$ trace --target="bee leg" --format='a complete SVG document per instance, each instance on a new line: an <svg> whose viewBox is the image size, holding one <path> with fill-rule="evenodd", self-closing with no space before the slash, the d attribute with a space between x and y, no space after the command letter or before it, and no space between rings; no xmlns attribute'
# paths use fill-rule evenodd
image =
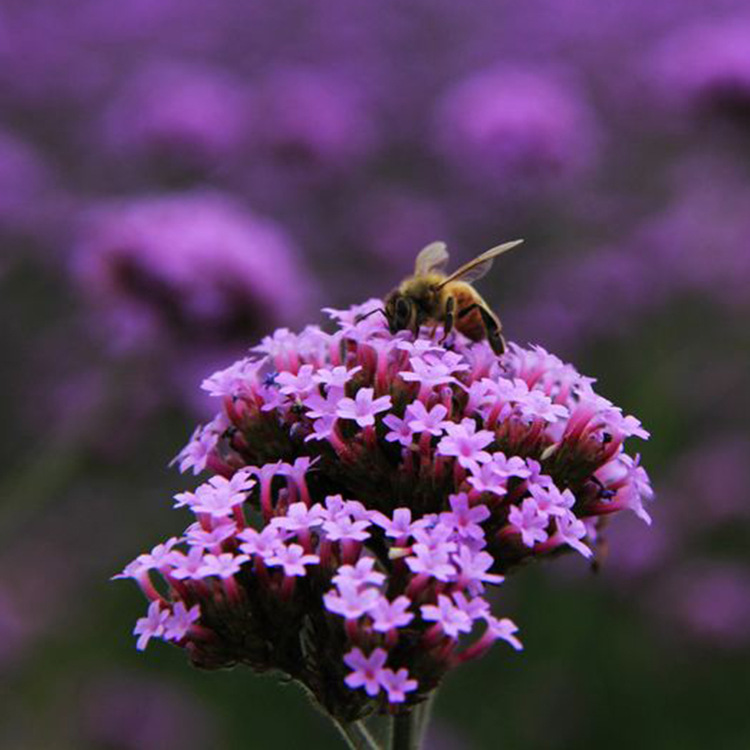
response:
<svg viewBox="0 0 750 750"><path fill-rule="evenodd" d="M455 297L449 297L446 302L444 317L444 322L443 335L439 343L442 345L453 330L455 319Z"/></svg>
<svg viewBox="0 0 750 750"><path fill-rule="evenodd" d="M483 306L477 305L483 321L486 330L488 342L496 355L502 355L506 350L506 344L504 338L500 332L500 328L497 321L494 316L487 311Z"/></svg>
<svg viewBox="0 0 750 750"><path fill-rule="evenodd" d="M488 341L495 354L500 355L505 352L506 346L504 338L500 332L500 328L496 320L492 314L488 312L484 306L478 303L473 303L459 312L458 319L461 319L475 310L479 311L484 326Z"/></svg>

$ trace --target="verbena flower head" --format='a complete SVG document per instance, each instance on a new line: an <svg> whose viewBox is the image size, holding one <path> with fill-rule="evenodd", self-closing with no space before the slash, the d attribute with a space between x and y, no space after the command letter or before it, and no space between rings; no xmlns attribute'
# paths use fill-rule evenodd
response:
<svg viewBox="0 0 750 750"><path fill-rule="evenodd" d="M277 166L299 175L325 175L331 172L350 171L369 157L376 145L376 136L373 118L362 96L362 88L329 70L301 66L276 68L261 85L259 106L264 113L259 123L263 144Z"/></svg>
<svg viewBox="0 0 750 750"><path fill-rule="evenodd" d="M740 123L746 123L750 106L750 16L744 14L709 22L693 23L678 29L660 43L651 62L650 77L660 98L684 112L707 115L721 115L739 119Z"/></svg>
<svg viewBox="0 0 750 750"><path fill-rule="evenodd" d="M310 287L301 268L298 252L290 238L274 221L257 216L229 197L215 192L193 192L181 194L150 196L112 202L93 209L86 218L74 260L76 272L86 291L118 325L119 330L133 339L155 337L164 332L193 341L209 333L213 340L227 340L267 325L269 321L296 319L308 304ZM294 296L283 293L291 286L296 290Z"/></svg>
<svg viewBox="0 0 750 750"><path fill-rule="evenodd" d="M327 310L338 326L331 334L311 325L298 334L282 329L263 339L250 356L207 378L202 387L222 405L213 422L199 428L177 459L182 470L212 475L193 492L177 494L177 505L189 507L196 518L184 533L134 560L121 575L136 579L151 604L135 628L140 649L157 637L182 646L196 666L214 669L243 663L258 671L277 670L303 683L331 714L347 722L369 713L402 710L424 699L453 667L484 654L497 639L521 649L512 620L493 615L488 594L521 563L571 550L591 558L599 519L628 508L648 522L649 480L636 458L624 452L627 437L648 437L639 423L594 391L591 380L539 347L525 349L515 345L498 358L486 342L472 343L456 333L444 347L424 329L416 342L407 331L391 336L381 315L358 318L383 303L373 300L347 311Z"/></svg>
<svg viewBox="0 0 750 750"><path fill-rule="evenodd" d="M458 171L472 180L488 181L499 189L533 186L540 188L540 181L558 180L576 174L591 163L598 138L588 106L575 88L542 70L498 66L476 72L447 90L437 107L435 125L437 148Z"/></svg>
<svg viewBox="0 0 750 750"><path fill-rule="evenodd" d="M102 139L108 151L124 160L184 170L216 169L217 165L224 165L227 159L239 156L251 130L251 105L247 87L225 70L208 66L189 65L168 61L160 61L143 67L123 85L105 109L101 121Z"/></svg>

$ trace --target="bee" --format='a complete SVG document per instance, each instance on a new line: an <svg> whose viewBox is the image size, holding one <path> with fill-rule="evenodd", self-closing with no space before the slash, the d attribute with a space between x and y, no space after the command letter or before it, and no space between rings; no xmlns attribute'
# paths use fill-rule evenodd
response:
<svg viewBox="0 0 750 750"><path fill-rule="evenodd" d="M492 248L465 264L449 275L443 271L450 257L444 242L433 242L420 251L416 259L414 274L406 279L386 297L384 313L392 333L405 329L411 329L416 336L421 325L428 323L443 324L442 344L454 328L473 341L487 340L495 353L499 355L506 350L499 319L471 284L489 271L495 258L521 244L524 240L516 240Z"/></svg>

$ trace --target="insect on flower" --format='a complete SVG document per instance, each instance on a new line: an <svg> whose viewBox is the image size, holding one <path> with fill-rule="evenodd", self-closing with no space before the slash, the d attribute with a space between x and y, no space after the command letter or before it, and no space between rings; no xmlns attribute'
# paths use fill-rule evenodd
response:
<svg viewBox="0 0 750 750"><path fill-rule="evenodd" d="M470 283L484 276L490 269L495 258L521 244L524 240L516 240L492 248L465 264L449 275L442 272L450 256L444 242L431 243L421 250L416 259L414 274L406 279L386 297L384 309L375 311L383 312L387 319L391 333L406 329L412 330L416 336L421 325L430 322L436 325L443 323L442 343L454 328L473 341L487 340L496 354L502 354L506 348L499 319Z"/></svg>

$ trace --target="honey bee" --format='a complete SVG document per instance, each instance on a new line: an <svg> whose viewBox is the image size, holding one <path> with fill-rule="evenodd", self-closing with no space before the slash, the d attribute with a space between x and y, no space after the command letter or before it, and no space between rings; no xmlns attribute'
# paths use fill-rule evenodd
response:
<svg viewBox="0 0 750 750"><path fill-rule="evenodd" d="M391 333L406 329L412 330L416 336L421 325L428 323L443 324L442 343L454 328L473 341L480 341L486 338L496 355L505 352L505 342L501 332L501 323L482 297L470 284L489 272L495 258L521 244L524 240L516 240L492 248L465 264L449 275L445 274L443 270L449 258L445 242L433 242L420 251L416 259L414 274L406 279L386 297L384 311Z"/></svg>

